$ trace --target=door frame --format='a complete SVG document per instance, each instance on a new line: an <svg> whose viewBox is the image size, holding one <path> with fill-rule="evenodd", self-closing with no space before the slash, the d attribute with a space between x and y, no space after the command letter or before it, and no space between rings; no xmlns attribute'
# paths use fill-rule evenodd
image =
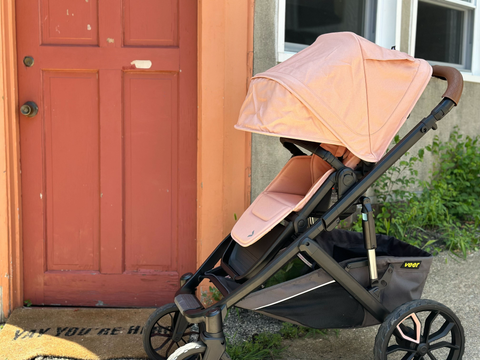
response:
<svg viewBox="0 0 480 360"><path fill-rule="evenodd" d="M21 200L20 157L17 88L15 5L14 0L0 2L0 94L2 101L0 101L0 170L0 228L0 321L4 320L13 309L22 305L23 297L23 269L22 262L23 256L22 245Z"/></svg>
<svg viewBox="0 0 480 360"><path fill-rule="evenodd" d="M249 133L240 132L233 129L252 74L253 58L253 28L254 0L238 2L219 0L197 2L197 58L198 62L197 77L197 232L197 263L201 263L212 250L230 230L235 222L235 215L240 216L250 203L251 138ZM5 320L14 309L23 305L23 257L19 129L15 9L15 0L6 0L0 3L0 98L0 171L0 210L0 322Z"/></svg>

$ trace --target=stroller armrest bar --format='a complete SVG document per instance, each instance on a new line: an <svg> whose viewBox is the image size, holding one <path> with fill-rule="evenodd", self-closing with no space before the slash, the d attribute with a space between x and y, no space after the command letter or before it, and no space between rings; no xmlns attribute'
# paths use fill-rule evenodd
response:
<svg viewBox="0 0 480 360"><path fill-rule="evenodd" d="M327 151L320 147L320 144L315 151L313 153L321 158L332 166L335 170L339 170L345 167L341 161L336 158L333 154L328 151Z"/></svg>
<svg viewBox="0 0 480 360"><path fill-rule="evenodd" d="M298 156L307 155L301 151L298 147L293 144L289 142L282 142L283 146L288 150L289 150L293 157L294 156Z"/></svg>
<svg viewBox="0 0 480 360"><path fill-rule="evenodd" d="M463 89L463 78L461 74L457 69L447 66L433 65L433 72L432 76L435 77L446 80L448 84L447 90L445 92L442 97L450 99L458 106Z"/></svg>
<svg viewBox="0 0 480 360"><path fill-rule="evenodd" d="M321 148L320 144L312 142L294 139L280 138L280 140L284 147L291 151L294 156L296 156L287 144L292 144L297 145L313 153L318 156L329 164L335 169L338 170L344 167L343 163L339 160L331 153L325 149ZM297 150L301 152L298 148Z"/></svg>

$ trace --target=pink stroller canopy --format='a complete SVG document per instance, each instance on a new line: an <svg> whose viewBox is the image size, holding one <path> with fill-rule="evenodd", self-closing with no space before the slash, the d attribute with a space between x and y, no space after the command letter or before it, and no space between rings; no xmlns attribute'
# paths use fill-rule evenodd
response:
<svg viewBox="0 0 480 360"><path fill-rule="evenodd" d="M286 61L253 78L237 124L235 128L246 131L328 144L344 146L361 159L371 162L379 161L399 129L403 124L426 86L432 74L432 68L426 61L414 58L402 52L383 48L353 33L343 32L322 35L310 46Z"/></svg>

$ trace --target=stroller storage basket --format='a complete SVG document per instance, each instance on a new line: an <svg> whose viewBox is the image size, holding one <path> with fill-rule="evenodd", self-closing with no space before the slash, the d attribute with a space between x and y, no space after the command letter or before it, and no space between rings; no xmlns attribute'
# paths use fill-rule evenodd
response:
<svg viewBox="0 0 480 360"><path fill-rule="evenodd" d="M254 292L236 305L240 307L257 311L282 320L318 329L363 327L378 323L344 288L337 283L322 269L318 269L297 278ZM386 281L386 287L381 291L380 300L385 307L391 311L406 302L420 298L424 287L433 258L429 253L389 236L377 235L377 265L380 282ZM330 232L324 232L315 239L319 245L355 278L365 288L369 287L369 277L367 255L362 234L343 230L335 230ZM393 271L383 278L390 266Z"/></svg>

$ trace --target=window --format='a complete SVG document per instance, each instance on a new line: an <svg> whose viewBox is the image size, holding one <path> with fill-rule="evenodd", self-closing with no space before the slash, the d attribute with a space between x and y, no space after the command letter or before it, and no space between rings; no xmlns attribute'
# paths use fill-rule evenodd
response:
<svg viewBox="0 0 480 360"><path fill-rule="evenodd" d="M383 46L390 48L399 44L396 34L396 24L401 25L397 19L397 9L401 1L395 0L278 0L278 61L284 61L299 51L312 44L319 35L332 32L351 31Z"/></svg>
<svg viewBox="0 0 480 360"><path fill-rule="evenodd" d="M429 63L453 66L461 70L465 81L480 82L480 0L312 0L277 0L278 9L277 60L282 62L309 45L321 34L342 31L352 31L386 48L394 46L399 50L401 43L406 47L402 49L414 57L426 59ZM401 35L406 37L401 40Z"/></svg>
<svg viewBox="0 0 480 360"><path fill-rule="evenodd" d="M431 1L419 0L417 4L416 15L416 29L415 34L414 57L423 58L432 63L437 63L451 65L463 70L471 70L472 61L473 39L475 5L473 1L463 0L441 0Z"/></svg>
<svg viewBox="0 0 480 360"><path fill-rule="evenodd" d="M296 52L312 44L318 36L327 33L345 31L350 31L371 39L373 36L375 24L371 21L367 22L367 18L366 13L374 14L374 2L369 1L369 6L367 6L367 0L325 0L321 1L303 0L286 0L285 19L285 50Z"/></svg>

